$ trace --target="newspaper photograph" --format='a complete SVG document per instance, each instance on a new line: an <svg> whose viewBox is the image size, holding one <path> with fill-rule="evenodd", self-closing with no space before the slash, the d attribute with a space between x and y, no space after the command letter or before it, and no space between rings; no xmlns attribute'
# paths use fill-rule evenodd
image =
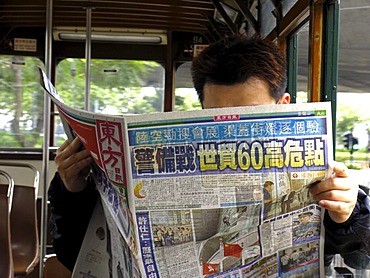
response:
<svg viewBox="0 0 370 278"><path fill-rule="evenodd" d="M92 170L102 201L103 208L106 222L106 231L110 236L110 254L106 263L112 269L131 259L130 269L124 268L125 273L134 273L138 277L319 277L323 272L323 242L324 238L322 220L324 211L310 198L308 187L332 174L329 166L333 158L330 103L317 103L225 108L180 112L155 113L146 115L115 116L93 113L64 106L51 82L42 73L41 83L54 102L72 134L79 137L94 159ZM74 274L88 271L86 258L89 248L82 248ZM90 266L90 275L97 277L106 277L107 272L99 272ZM119 271L110 270L111 277L122 277ZM84 240L96 236L93 227Z"/></svg>

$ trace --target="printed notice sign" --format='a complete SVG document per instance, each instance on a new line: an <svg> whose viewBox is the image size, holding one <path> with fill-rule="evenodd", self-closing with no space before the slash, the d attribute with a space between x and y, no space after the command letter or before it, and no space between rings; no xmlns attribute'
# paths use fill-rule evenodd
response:
<svg viewBox="0 0 370 278"><path fill-rule="evenodd" d="M14 38L14 50L17 51L36 52L37 50L37 41L36 39L22 38Z"/></svg>

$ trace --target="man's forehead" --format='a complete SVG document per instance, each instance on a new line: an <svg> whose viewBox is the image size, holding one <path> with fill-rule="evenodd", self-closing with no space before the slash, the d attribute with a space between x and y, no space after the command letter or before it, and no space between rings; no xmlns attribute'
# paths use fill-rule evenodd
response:
<svg viewBox="0 0 370 278"><path fill-rule="evenodd" d="M244 83L240 83L232 85L224 85L209 83L206 84L204 88L204 95L203 104L204 108L213 108L230 107L245 106L268 105L275 104L275 99L271 96L267 82L259 79L254 79Z"/></svg>

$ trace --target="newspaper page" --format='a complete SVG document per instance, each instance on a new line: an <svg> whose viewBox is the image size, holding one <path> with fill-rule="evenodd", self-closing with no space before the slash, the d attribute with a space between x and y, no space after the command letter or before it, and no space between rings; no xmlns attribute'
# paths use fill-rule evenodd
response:
<svg viewBox="0 0 370 278"><path fill-rule="evenodd" d="M326 177L329 162L332 158L330 103L313 103L301 105L282 105L213 109L200 111L152 114L127 118L130 165L129 184L130 201L136 220L140 255L146 277L319 277L323 250L321 224L322 212L320 207L309 199L309 185Z"/></svg>
<svg viewBox="0 0 370 278"><path fill-rule="evenodd" d="M79 137L94 159L92 171L98 187L108 222L117 226L120 236L112 236L110 246L128 246L131 257L143 277L319 277L323 270L323 248L322 209L309 198L309 186L330 174L329 163L332 159L332 143L330 103L318 103L211 109L199 111L156 113L148 115L125 116L111 116L87 112L67 107L58 97L53 85L42 74L42 85L52 98L74 135ZM90 270L90 277L106 277L107 273ZM81 265L87 264L86 257L80 254ZM116 234L116 229L109 228L111 234ZM117 272L112 271L113 277L120 277ZM114 262L123 261L116 257ZM85 239L94 237L87 234ZM114 255L108 256L112 262Z"/></svg>
<svg viewBox="0 0 370 278"><path fill-rule="evenodd" d="M126 278L140 278L141 276L137 263L128 245L119 231L110 213L105 211L100 201L98 201L89 224L84 241L79 254L72 277L89 278L109 277Z"/></svg>

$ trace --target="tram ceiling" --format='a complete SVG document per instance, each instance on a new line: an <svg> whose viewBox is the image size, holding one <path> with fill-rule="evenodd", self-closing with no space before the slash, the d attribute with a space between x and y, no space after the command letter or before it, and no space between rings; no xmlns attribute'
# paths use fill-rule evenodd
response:
<svg viewBox="0 0 370 278"><path fill-rule="evenodd" d="M53 0L53 27L58 30L79 30L83 33L86 26L86 8L92 8L92 15L91 26L96 30L123 30L152 29L162 31L164 35L172 32L177 39L182 36L189 38L186 34L202 34L210 41L215 40L227 33L239 31L254 32L259 32L270 39L275 39L277 35L285 34L300 25L309 12L309 3L326 2L322 0L309 1L255 0L112 0ZM339 79L342 87L340 91L367 91L370 86L368 80L369 56L368 51L369 40L366 34L366 28L365 14L370 0L359 0L357 1L342 1L341 22L351 22L347 25L353 30L345 30L346 25L342 24L341 34ZM37 55L43 57L42 48L42 41L45 37L47 0L0 0L0 54L22 55L21 52L10 51L6 44L14 37L31 38L33 34L39 34L40 42ZM154 52L143 46L140 53L143 59L149 59ZM81 56L85 55L82 47L76 50L73 44L70 49ZM110 55L118 53L121 46L112 46ZM352 69L355 65L360 68L354 74ZM164 53L156 60L163 60ZM66 48L60 44L55 46L61 48ZM186 46L191 46L191 41ZM93 50L102 46L98 45ZM22 37L22 34L30 35Z"/></svg>
<svg viewBox="0 0 370 278"><path fill-rule="evenodd" d="M91 0L87 1L73 0L56 0L52 1L53 11L52 21L53 27L86 28L86 8L92 8L91 27L96 28L128 30L135 29L149 29L160 30L165 33L174 32L197 33L205 35L210 40L215 40L228 33L245 32L261 32L261 21L267 21L273 14L281 19L282 1L278 0L265 1L255 0L144 0L140 1L134 0ZM46 20L47 0L2 0L0 4L0 28L46 27ZM270 9L276 9L275 13ZM309 6L308 2L304 5Z"/></svg>
<svg viewBox="0 0 370 278"><path fill-rule="evenodd" d="M141 1L133 0L94 0L90 1L60 0L53 0L53 27L69 27L84 28L86 25L86 8L92 8L92 17L91 28L136 29L150 29L161 30L165 32L175 31L176 32L186 32L206 34L213 36L220 32L224 33L229 31L228 25L217 21L210 23L210 19L213 19L215 14L215 5L221 8L225 6L220 4L219 0L145 0ZM46 24L46 0L6 0L0 2L0 25L4 27L44 27ZM225 7L222 12L229 14ZM237 24L231 18L231 22L237 26ZM224 21L228 22L229 18ZM238 15L242 13L237 12Z"/></svg>

